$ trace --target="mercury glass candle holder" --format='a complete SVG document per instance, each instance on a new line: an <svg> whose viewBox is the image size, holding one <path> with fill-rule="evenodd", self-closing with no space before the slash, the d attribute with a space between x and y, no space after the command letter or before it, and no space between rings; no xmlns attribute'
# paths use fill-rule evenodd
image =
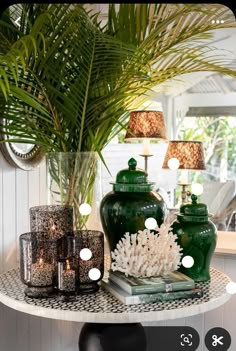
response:
<svg viewBox="0 0 236 351"><path fill-rule="evenodd" d="M59 283L59 273L60 267L59 263L65 263L67 258L73 259L73 263L74 265L75 252L76 242L75 237L73 231L67 233L63 236L57 239L57 244L56 251L57 261L58 263L56 267L55 282L55 290L59 291L60 290Z"/></svg>
<svg viewBox="0 0 236 351"><path fill-rule="evenodd" d="M67 257L73 257L75 256L76 248L76 239L73 231L67 233L63 236L57 239L57 257L59 261L64 259Z"/></svg>
<svg viewBox="0 0 236 351"><path fill-rule="evenodd" d="M92 293L98 291L99 287L98 282L103 278L104 270L104 235L102 232L93 230L80 230L74 232L76 242L75 253L76 258L78 262L78 277L79 281L78 288L78 293Z"/></svg>
<svg viewBox="0 0 236 351"><path fill-rule="evenodd" d="M52 238L58 238L64 235L66 232L73 231L73 206L49 205L44 205L42 206L36 206L30 208L30 226L31 232L35 232L44 231L49 233Z"/></svg>
<svg viewBox="0 0 236 351"><path fill-rule="evenodd" d="M78 270L77 270L75 257L68 257L64 259L60 259L58 262L58 291L64 301L72 301L75 299L76 293L76 289L77 291L76 285L78 281L77 276Z"/></svg>
<svg viewBox="0 0 236 351"><path fill-rule="evenodd" d="M20 274L22 282L28 286L25 290L25 294L29 297L47 297L53 292L54 278L55 267L57 260L55 246L56 248L56 240L52 238L48 232L30 232L21 234L19 239L20 243Z"/></svg>

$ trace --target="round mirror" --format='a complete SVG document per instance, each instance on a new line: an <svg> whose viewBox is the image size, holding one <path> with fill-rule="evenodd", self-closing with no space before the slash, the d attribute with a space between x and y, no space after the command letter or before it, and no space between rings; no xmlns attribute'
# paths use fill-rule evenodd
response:
<svg viewBox="0 0 236 351"><path fill-rule="evenodd" d="M0 143L0 149L2 153L5 158L12 166L20 168L24 170L31 170L38 165L41 161L44 155L39 145L31 144L11 142L11 137L6 135L2 135L2 139L7 141ZM2 124L6 123L4 120Z"/></svg>

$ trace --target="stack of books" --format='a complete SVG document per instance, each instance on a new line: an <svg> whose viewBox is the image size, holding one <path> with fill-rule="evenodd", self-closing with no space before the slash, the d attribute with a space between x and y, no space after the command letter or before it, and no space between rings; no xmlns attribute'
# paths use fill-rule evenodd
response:
<svg viewBox="0 0 236 351"><path fill-rule="evenodd" d="M108 291L121 302L127 305L144 303L159 302L167 301L184 298L197 298L202 297L203 293L202 289L196 286L194 280L180 272L176 271L171 273L166 277L134 278L136 277L127 276L123 273L116 271L109 271L109 277L103 279L101 282L102 287Z"/></svg>

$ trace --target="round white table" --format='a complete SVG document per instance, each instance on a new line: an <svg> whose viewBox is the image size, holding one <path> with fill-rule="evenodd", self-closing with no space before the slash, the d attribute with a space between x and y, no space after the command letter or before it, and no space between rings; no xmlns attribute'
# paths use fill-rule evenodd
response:
<svg viewBox="0 0 236 351"><path fill-rule="evenodd" d="M7 306L19 311L37 316L68 321L99 323L126 323L151 322L190 316L209 311L220 306L228 301L230 297L225 288L227 283L231 281L229 277L223 273L215 269L211 268L211 281L198 284L203 290L203 297L199 298L192 298L163 302L133 305L124 305L106 291L101 288L96 294L78 295L75 302L64 302L56 295L49 298L36 299L27 297L24 293L25 285L21 282L18 269L13 269L0 275L0 301Z"/></svg>
<svg viewBox="0 0 236 351"><path fill-rule="evenodd" d="M147 341L142 322L150 322L185 317L209 311L223 304L230 299L230 295L226 291L225 286L231 281L229 277L223 273L215 269L211 268L211 281L198 284L203 290L203 296L200 298L192 298L163 302L145 304L129 305L124 305L102 288L95 294L82 295L78 295L74 301L66 302L61 300L59 296L55 295L48 298L30 298L24 295L25 285L21 282L19 269L13 269L0 275L0 302L16 310L26 313L41 317L85 323L81 331L79 338L79 350L82 351L121 351L146 351ZM200 340L196 340L197 346Z"/></svg>

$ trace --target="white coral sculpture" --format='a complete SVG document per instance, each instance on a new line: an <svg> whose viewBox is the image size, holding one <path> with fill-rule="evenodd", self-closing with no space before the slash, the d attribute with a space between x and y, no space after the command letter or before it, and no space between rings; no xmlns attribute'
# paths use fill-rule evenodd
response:
<svg viewBox="0 0 236 351"><path fill-rule="evenodd" d="M113 260L111 267L112 271L119 271L125 273L126 276L142 277L161 276L165 276L179 268L182 254L181 252L182 248L176 242L177 237L171 230L171 224L163 223L160 227L156 226L155 230L158 234L154 233L147 229L141 230L134 234L125 233L124 237L117 243L115 251L110 252Z"/></svg>

